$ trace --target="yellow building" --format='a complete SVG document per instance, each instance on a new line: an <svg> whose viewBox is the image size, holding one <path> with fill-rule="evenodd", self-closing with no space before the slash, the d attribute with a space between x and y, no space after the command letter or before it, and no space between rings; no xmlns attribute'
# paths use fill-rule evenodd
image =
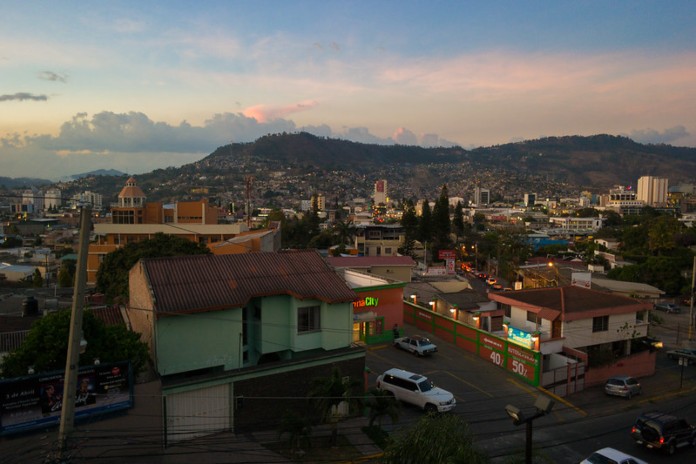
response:
<svg viewBox="0 0 696 464"><path fill-rule="evenodd" d="M118 205L111 210L111 223L94 223L94 234L96 239L89 247L87 261L87 283L96 284L96 275L100 265L106 255L124 245L153 238L155 234L162 233L176 236L207 245L214 254L226 254L256 251L276 251L280 249L280 233L278 224L266 230L249 232L246 223L219 224L219 209L210 205L206 199L196 201L178 202L171 205L164 205L160 202L146 202L145 194L137 185L135 179L131 177L119 194ZM269 232L270 236L265 238L263 233Z"/></svg>

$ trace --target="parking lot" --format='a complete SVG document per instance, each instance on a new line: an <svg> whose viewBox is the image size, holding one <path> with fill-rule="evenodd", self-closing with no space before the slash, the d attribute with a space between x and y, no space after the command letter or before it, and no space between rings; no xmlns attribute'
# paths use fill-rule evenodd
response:
<svg viewBox="0 0 696 464"><path fill-rule="evenodd" d="M396 367L426 376L438 386L453 393L458 403L452 413L460 415L470 424L476 443L494 457L494 462L505 462L506 457L524 447L524 427L515 427L506 412L505 405L511 404L523 410L533 410L534 401L543 391L474 355L448 344L434 336L427 335L438 347L438 352L430 356L418 357L388 344L370 347L367 356L369 386L374 386L377 376L389 368ZM673 347L696 346L695 342L688 340L688 310L679 314L660 314L662 322L651 329L652 335L664 340L665 348L658 352L656 373L652 376L640 379L644 393L630 400L606 395L602 386L591 387L565 398L554 398L555 404L550 414L535 421L535 443L545 443L547 456L556 456L571 453L577 460L556 462L578 462L583 454L599 447L592 440L614 440L621 446L631 445L628 433L634 411L665 407L696 391L696 366L680 367L676 361L667 358L665 351ZM404 405L398 422L392 426L387 419L383 425L385 429L395 432L414 424L424 413L415 407ZM593 433L600 431L598 427L607 427L610 432L595 439ZM414 327L405 325L405 332L410 335L419 333ZM573 436L568 445L564 441L569 435ZM650 462L661 462L653 457ZM600 419L600 426L593 423ZM609 422L620 425L609 426Z"/></svg>

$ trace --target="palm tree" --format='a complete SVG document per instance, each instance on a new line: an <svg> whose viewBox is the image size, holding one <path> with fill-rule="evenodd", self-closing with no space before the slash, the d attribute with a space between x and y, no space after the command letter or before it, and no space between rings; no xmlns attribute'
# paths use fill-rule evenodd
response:
<svg viewBox="0 0 696 464"><path fill-rule="evenodd" d="M356 233L356 228L352 220L339 220L334 224L333 231L334 235L338 238L339 245L349 245Z"/></svg>
<svg viewBox="0 0 696 464"><path fill-rule="evenodd" d="M334 366L329 377L315 378L312 383L312 387L309 393L310 400L319 416L321 422L332 424L332 431L331 442L334 446L337 444L338 432L337 424L340 419L345 416L345 413L349 414L359 409L361 405L361 399L357 396L353 396L353 389L362 385L361 381L343 376L338 368Z"/></svg>
<svg viewBox="0 0 696 464"><path fill-rule="evenodd" d="M388 416L394 424L398 419L400 414L400 403L395 399L393 395L388 392L374 388L369 391L369 395L366 400L366 405L369 409L369 422L368 427L372 427L376 421L381 430L382 418Z"/></svg>
<svg viewBox="0 0 696 464"><path fill-rule="evenodd" d="M310 448L311 444L310 436L312 430L307 418L292 411L286 411L281 421L278 433L278 438L282 439L283 435L288 434L288 441L291 454L300 454L304 447Z"/></svg>

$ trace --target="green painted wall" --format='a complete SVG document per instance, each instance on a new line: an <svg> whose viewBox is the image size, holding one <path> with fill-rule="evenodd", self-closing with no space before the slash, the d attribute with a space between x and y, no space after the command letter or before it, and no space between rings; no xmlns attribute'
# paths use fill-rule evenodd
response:
<svg viewBox="0 0 696 464"><path fill-rule="evenodd" d="M262 354L272 353L286 350L290 347L292 333L296 332L296 314L293 319L293 297L286 295L263 297L259 303L261 306L261 319L260 330L254 344Z"/></svg>
<svg viewBox="0 0 696 464"><path fill-rule="evenodd" d="M352 342L353 312L352 303L340 303L331 305L323 303L321 316L322 320L321 344L322 348L329 350L348 347Z"/></svg>
<svg viewBox="0 0 696 464"><path fill-rule="evenodd" d="M160 374L165 375L223 365L225 370L237 368L241 360L239 335L242 331L242 312L240 308L234 308L225 310L194 314L178 315L160 318L156 322L156 337L158 370Z"/></svg>

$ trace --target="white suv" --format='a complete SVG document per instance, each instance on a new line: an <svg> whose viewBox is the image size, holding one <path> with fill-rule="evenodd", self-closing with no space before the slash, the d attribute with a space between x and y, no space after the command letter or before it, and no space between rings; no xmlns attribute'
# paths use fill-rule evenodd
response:
<svg viewBox="0 0 696 464"><path fill-rule="evenodd" d="M444 412L452 410L456 405L456 400L452 393L433 385L431 381L424 376L399 369L392 368L380 375L377 379L377 389L392 393L396 399L408 403L418 406L428 412Z"/></svg>

